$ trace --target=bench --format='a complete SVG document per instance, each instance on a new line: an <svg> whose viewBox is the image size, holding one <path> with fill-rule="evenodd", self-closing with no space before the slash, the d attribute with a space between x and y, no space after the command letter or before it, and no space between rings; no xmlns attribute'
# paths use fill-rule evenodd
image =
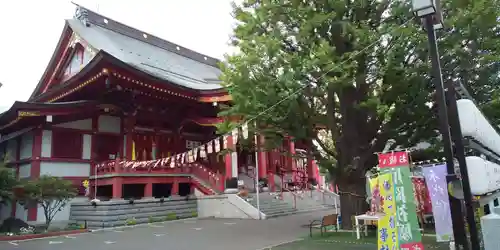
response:
<svg viewBox="0 0 500 250"><path fill-rule="evenodd" d="M320 229L321 233L321 236L323 236L323 233L326 232L327 227L331 226L335 227L335 230L338 231L338 214L332 214L324 216L321 220L312 220L309 226L310 230L310 237L312 237L312 229Z"/></svg>

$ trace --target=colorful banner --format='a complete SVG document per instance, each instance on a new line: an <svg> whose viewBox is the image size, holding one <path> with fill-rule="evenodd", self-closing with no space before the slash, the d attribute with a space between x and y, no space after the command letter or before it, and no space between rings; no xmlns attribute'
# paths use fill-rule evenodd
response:
<svg viewBox="0 0 500 250"><path fill-rule="evenodd" d="M428 189L425 182L425 178L417 177L412 177L412 179L414 190L414 194L416 199L418 210L417 208L417 212L423 215L432 213L432 204L430 198Z"/></svg>
<svg viewBox="0 0 500 250"><path fill-rule="evenodd" d="M416 249L423 250L424 246L421 242L421 234L416 212L417 208L413 194L413 185L411 180L410 165L407 151L401 152L394 152L378 155L379 159L379 167L381 173L391 173L393 177L394 189L394 195L396 206L396 223L398 230L399 249L403 250L410 249Z"/></svg>
<svg viewBox="0 0 500 250"><path fill-rule="evenodd" d="M436 166L423 168L423 172L429 191L431 198L433 214L435 220L436 238L438 242L443 242L450 241L453 236L453 230L451 214L448 193L446 177L447 173L447 168L446 164L442 164Z"/></svg>
<svg viewBox="0 0 500 250"><path fill-rule="evenodd" d="M393 176L390 174L383 174L378 177L372 182L381 184L380 191L380 195L383 201L382 210L385 215L379 220L378 225L378 249L390 250L394 249L398 249L398 231L396 225L396 205L394 197Z"/></svg>

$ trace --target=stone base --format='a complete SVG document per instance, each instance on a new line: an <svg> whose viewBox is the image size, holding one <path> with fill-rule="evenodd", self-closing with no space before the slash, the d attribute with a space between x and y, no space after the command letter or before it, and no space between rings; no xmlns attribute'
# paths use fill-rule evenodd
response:
<svg viewBox="0 0 500 250"><path fill-rule="evenodd" d="M262 192L269 192L269 188L267 187L263 187L262 190Z"/></svg>
<svg viewBox="0 0 500 250"><path fill-rule="evenodd" d="M229 189L225 189L224 193L227 194L235 194L239 192L239 190L235 188L227 188Z"/></svg>

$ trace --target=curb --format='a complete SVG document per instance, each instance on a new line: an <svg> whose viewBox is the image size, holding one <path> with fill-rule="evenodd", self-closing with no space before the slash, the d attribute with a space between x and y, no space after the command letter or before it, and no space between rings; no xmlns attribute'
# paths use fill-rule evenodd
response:
<svg viewBox="0 0 500 250"><path fill-rule="evenodd" d="M144 223L133 225L129 225L113 227L106 228L92 229L88 231L92 233L94 232L107 231L111 231L119 229L129 228L142 227L150 225L162 224L166 224L178 222L188 221L202 219L197 217L195 218L190 218L180 219L167 221L148 223Z"/></svg>
<svg viewBox="0 0 500 250"><path fill-rule="evenodd" d="M119 229L127 228L142 227L150 225L159 224L163 224L177 222L187 221L201 219L203 218L185 218L187 219L182 219L169 221L149 223L146 223L128 226L111 227L102 229L96 229L80 230L61 232L56 232L62 234L55 234L57 235L52 234L48 235L49 234L40 234L39 237L35 237L22 239L14 239L15 236L8 236L7 235L8 239L4 239L0 238L0 242L7 242L15 245L15 243L36 240L56 238L61 236L77 234L82 234L80 235L95 233L93 232L107 231L111 231ZM33 236L32 234L28 236Z"/></svg>
<svg viewBox="0 0 500 250"><path fill-rule="evenodd" d="M286 241L276 244L267 246L262 248L256 249L257 250L271 250L273 248L283 245L296 242L304 240L303 238L297 238L297 239Z"/></svg>
<svg viewBox="0 0 500 250"><path fill-rule="evenodd" d="M86 229L82 229L80 230L63 231L59 232L51 232L40 234L19 235L13 236L0 236L0 242L12 242L27 241L36 239L40 239L57 237L61 236L79 234L87 233L90 231Z"/></svg>

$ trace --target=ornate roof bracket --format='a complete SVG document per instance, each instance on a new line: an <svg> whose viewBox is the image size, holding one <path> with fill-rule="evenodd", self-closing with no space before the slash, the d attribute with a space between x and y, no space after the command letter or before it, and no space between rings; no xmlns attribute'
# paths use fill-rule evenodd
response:
<svg viewBox="0 0 500 250"><path fill-rule="evenodd" d="M87 9L80 7L82 6L77 5L74 16L74 18L81 21L86 27L90 27L90 23L88 19L88 13Z"/></svg>

